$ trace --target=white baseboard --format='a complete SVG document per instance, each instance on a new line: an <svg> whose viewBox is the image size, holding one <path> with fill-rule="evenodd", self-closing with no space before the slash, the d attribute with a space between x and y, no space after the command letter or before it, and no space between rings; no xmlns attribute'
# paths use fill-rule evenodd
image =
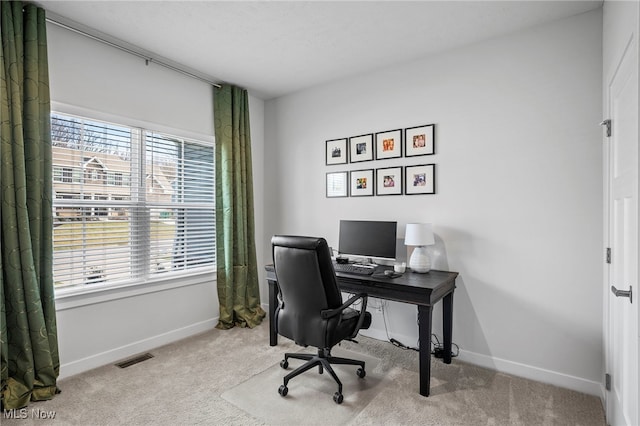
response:
<svg viewBox="0 0 640 426"><path fill-rule="evenodd" d="M360 330L358 334L361 335L372 338L377 340L386 341L388 340L386 334L383 330L369 328L369 329L364 330Z"/></svg>
<svg viewBox="0 0 640 426"><path fill-rule="evenodd" d="M192 324L188 326L151 337L81 359L62 364L61 363L59 380L99 367L122 360L123 359L194 335L214 329L218 321L218 317L198 323Z"/></svg>
<svg viewBox="0 0 640 426"><path fill-rule="evenodd" d="M562 373L498 358L472 352L460 349L458 360L504 373L561 387L596 396L604 399L604 389L602 383L581 378Z"/></svg>
<svg viewBox="0 0 640 426"><path fill-rule="evenodd" d="M596 396L605 402L605 389L603 383L593 381L557 372L515 362L476 353L460 349L458 359L465 362L500 372L561 387ZM368 337L384 341L388 340L385 330L375 329L361 330L359 334ZM414 347L416 344L414 337L394 333L390 337L394 338L407 346Z"/></svg>

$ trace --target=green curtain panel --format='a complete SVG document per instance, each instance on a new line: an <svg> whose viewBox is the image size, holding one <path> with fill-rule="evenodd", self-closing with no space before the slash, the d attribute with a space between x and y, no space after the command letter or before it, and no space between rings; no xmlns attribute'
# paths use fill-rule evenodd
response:
<svg viewBox="0 0 640 426"><path fill-rule="evenodd" d="M217 285L220 307L220 317L217 328L222 329L232 328L236 325L243 327L253 327L260 324L266 313L260 306L255 240L252 167L248 99L247 90L225 84L221 88L214 88L214 121L216 144L216 239Z"/></svg>
<svg viewBox="0 0 640 426"><path fill-rule="evenodd" d="M1 1L1 21L0 80L1 85L0 124L0 239L1 353L1 392L3 409L23 408L31 401L51 399L58 390L56 383L59 373L59 362L52 266L53 258L52 231L52 178L49 86L45 14L43 9L17 1L13 2Z"/></svg>

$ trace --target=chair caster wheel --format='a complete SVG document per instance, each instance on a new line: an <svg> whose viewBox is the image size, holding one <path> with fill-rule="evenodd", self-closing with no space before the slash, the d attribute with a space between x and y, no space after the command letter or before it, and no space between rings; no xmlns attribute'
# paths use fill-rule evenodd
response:
<svg viewBox="0 0 640 426"><path fill-rule="evenodd" d="M364 368L359 368L357 371L357 376L360 378L364 378L366 375L366 370L365 372Z"/></svg>
<svg viewBox="0 0 640 426"><path fill-rule="evenodd" d="M343 396L341 393L337 392L336 392L333 397L334 402L338 404L341 404L343 401Z"/></svg>
<svg viewBox="0 0 640 426"><path fill-rule="evenodd" d="M282 360L280 363L281 368L286 369L288 368L289 364L287 360Z"/></svg>
<svg viewBox="0 0 640 426"><path fill-rule="evenodd" d="M278 390L278 393L283 397L285 397L288 393L288 387L284 385L281 385ZM335 400L335 395L334 398Z"/></svg>

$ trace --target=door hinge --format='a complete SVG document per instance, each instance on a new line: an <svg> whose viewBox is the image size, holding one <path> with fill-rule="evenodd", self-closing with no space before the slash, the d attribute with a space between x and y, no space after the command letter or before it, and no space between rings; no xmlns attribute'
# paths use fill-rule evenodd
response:
<svg viewBox="0 0 640 426"><path fill-rule="evenodd" d="M606 248L606 262L607 264L611 264L611 248Z"/></svg>
<svg viewBox="0 0 640 426"><path fill-rule="evenodd" d="M600 123L601 127L602 125L606 126L606 135L607 137L611 137L612 132L611 125L612 124L611 119L605 119Z"/></svg>
<svg viewBox="0 0 640 426"><path fill-rule="evenodd" d="M605 373L605 387L607 391L610 391L611 389L611 375L607 373L606 375Z"/></svg>

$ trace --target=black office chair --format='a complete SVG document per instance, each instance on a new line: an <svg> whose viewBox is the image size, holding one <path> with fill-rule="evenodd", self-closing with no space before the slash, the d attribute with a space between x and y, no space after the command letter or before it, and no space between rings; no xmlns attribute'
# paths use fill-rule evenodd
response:
<svg viewBox="0 0 640 426"><path fill-rule="evenodd" d="M277 333L292 340L298 345L318 347L318 354L285 353L284 359L280 364L282 368L287 369L289 357L308 361L284 377L284 384L277 390L283 398L288 392L288 382L294 377L318 365L320 375L326 369L338 384L338 390L333 397L334 401L339 404L343 402L342 384L330 364L358 365L357 375L363 379L366 374L364 361L331 356L331 348L342 341L355 338L359 330L368 328L371 323L371 315L366 311L367 295L361 294L351 297L347 302L343 303L332 262L330 250L324 238L293 236L273 236L272 241L273 259L280 292L279 305L276 309L275 320ZM348 307L358 300L362 300L360 311Z"/></svg>

